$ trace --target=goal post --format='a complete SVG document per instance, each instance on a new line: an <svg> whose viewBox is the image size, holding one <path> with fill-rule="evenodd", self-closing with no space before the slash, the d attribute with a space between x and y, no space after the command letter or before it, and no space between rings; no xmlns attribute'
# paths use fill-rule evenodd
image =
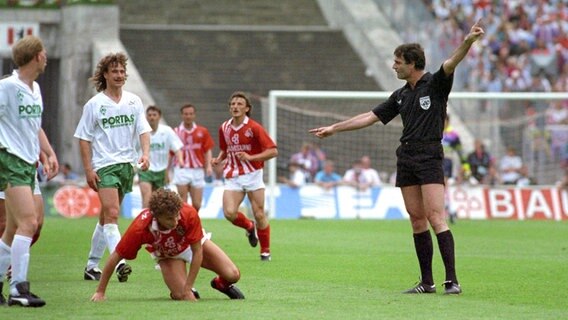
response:
<svg viewBox="0 0 568 320"><path fill-rule="evenodd" d="M375 106L386 100L392 92L376 91L329 91L271 90L267 99L263 99L264 108L263 121L267 126L267 130L278 146L280 156L267 162L268 186L267 190L268 210L271 216L275 211L275 193L277 189L278 176L286 175L288 162L292 154L299 151L302 143L306 142L317 145L325 151L327 157L336 163L337 172L342 175L352 162L364 155L370 155L373 161L373 167L384 174L383 179L396 170L396 157L394 152L398 146L402 128L402 122L398 116L385 126L379 124L363 129L341 134L325 139L319 139L308 133L309 129L347 119L357 114L369 111ZM547 110L555 103L568 102L568 92L524 92L520 93L504 92L452 92L449 97L448 113L452 114L451 123L459 131L466 154L473 151L473 139L482 139L495 159L502 157L507 146L515 146L533 175L538 176L541 183L550 184L554 178L558 178L560 164L551 150L549 126L546 119ZM561 126L559 130L568 130L568 126Z"/></svg>

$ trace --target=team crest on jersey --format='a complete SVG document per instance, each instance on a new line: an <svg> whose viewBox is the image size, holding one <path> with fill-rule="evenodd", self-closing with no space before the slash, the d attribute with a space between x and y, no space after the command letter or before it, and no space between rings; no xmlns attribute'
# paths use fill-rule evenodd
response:
<svg viewBox="0 0 568 320"><path fill-rule="evenodd" d="M251 128L247 129L247 130L244 135L249 138L252 138L253 137L253 133Z"/></svg>
<svg viewBox="0 0 568 320"><path fill-rule="evenodd" d="M19 102L22 102L24 98L24 95L22 91L20 90L18 90L17 94L17 98Z"/></svg>
<svg viewBox="0 0 568 320"><path fill-rule="evenodd" d="M420 106L422 109L427 110L429 109L431 105L431 101L429 96L425 96L427 97L421 97L419 98Z"/></svg>
<svg viewBox="0 0 568 320"><path fill-rule="evenodd" d="M183 226L179 225L176 228L176 233L177 231L178 235L182 236L185 235L185 228Z"/></svg>
<svg viewBox="0 0 568 320"><path fill-rule="evenodd" d="M238 134L234 134L231 139L232 143L236 145L237 144L239 144L239 136Z"/></svg>
<svg viewBox="0 0 568 320"><path fill-rule="evenodd" d="M100 110L100 112L103 116L106 115L107 109L107 107L103 105L102 107L101 105L99 112Z"/></svg>

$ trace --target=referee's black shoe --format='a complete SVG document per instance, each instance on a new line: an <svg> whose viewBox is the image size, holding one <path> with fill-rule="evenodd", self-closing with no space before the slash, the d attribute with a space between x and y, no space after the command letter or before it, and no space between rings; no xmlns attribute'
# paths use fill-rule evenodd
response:
<svg viewBox="0 0 568 320"><path fill-rule="evenodd" d="M454 282L450 280L443 282L445 289L445 290L444 294L448 295L453 294L461 294L462 292L461 286L457 283Z"/></svg>
<svg viewBox="0 0 568 320"><path fill-rule="evenodd" d="M427 294L432 293L436 293L436 289L434 284L431 285L423 283L424 282L419 282L413 287L403 292L405 294L421 294L425 293Z"/></svg>

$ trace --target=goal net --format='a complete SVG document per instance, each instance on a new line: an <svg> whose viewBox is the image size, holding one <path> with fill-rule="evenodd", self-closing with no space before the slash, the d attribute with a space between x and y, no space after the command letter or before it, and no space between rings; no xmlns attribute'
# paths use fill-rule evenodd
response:
<svg viewBox="0 0 568 320"><path fill-rule="evenodd" d="M268 163L268 176L270 184L275 185L278 176L286 176L288 172L288 165L291 155L299 151L304 143L310 143L325 152L327 159L334 160L336 171L341 175L357 160L367 154L372 160L372 166L382 174L382 178L388 178L396 169L396 160L395 151L399 144L402 127L401 118L397 117L386 126L379 122L371 127L343 133L324 139L319 139L308 133L309 129L331 124L371 110L375 106L387 99L391 92L302 91L271 91L268 99L264 101L263 123L268 124L267 128L271 136L278 142L279 156ZM531 176L540 184L553 184L562 176L561 165L561 149L567 147L568 125L564 123L554 123L552 118L556 108L567 109L568 93L502 93L454 92L450 94L448 112L451 116L451 125L459 132L465 154L473 151L474 140L479 139L484 142L486 148L496 161L502 157L508 147L514 147L528 169Z"/></svg>

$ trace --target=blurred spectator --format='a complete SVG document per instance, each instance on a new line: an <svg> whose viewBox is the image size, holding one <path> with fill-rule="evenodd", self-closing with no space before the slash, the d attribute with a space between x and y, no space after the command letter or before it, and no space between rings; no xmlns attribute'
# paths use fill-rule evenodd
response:
<svg viewBox="0 0 568 320"><path fill-rule="evenodd" d="M544 39L537 38L535 47L531 50L530 55L530 60L532 65L533 71L538 70L547 71L547 74L557 76L556 66L557 67L556 57L557 57L555 48L551 42L547 43Z"/></svg>
<svg viewBox="0 0 568 320"><path fill-rule="evenodd" d="M314 154L312 145L310 143L304 142L302 146L300 151L292 155L288 163L295 163L301 165L306 174L309 182L312 182L314 177L318 170L319 166L319 162L318 158Z"/></svg>
<svg viewBox="0 0 568 320"><path fill-rule="evenodd" d="M530 89L531 91L536 92L550 92L552 91L552 87L550 81L547 79L543 70L538 70L537 72L533 73L531 80Z"/></svg>
<svg viewBox="0 0 568 320"><path fill-rule="evenodd" d="M564 175L561 180L558 181L557 184L558 187L564 189L568 192L568 165L564 170Z"/></svg>
<svg viewBox="0 0 568 320"><path fill-rule="evenodd" d="M371 186L371 182L367 180L366 176L363 174L363 170L361 160L357 160L353 162L352 167L346 171L343 177L343 183L355 187L358 191L363 191L367 189Z"/></svg>
<svg viewBox="0 0 568 320"><path fill-rule="evenodd" d="M527 166L522 166L520 172L520 178L517 180L516 185L518 187L524 187L537 184L535 180L530 175Z"/></svg>
<svg viewBox="0 0 568 320"><path fill-rule="evenodd" d="M568 108L563 105L563 101L552 101L549 107L546 111L546 122L550 137L550 144L551 158L554 160L560 160L568 157L565 153L566 151L566 145L568 145Z"/></svg>
<svg viewBox="0 0 568 320"><path fill-rule="evenodd" d="M366 155L361 158L361 161L362 173L365 177L366 181L368 181L372 187L381 185L382 181L378 172L378 171L371 167L371 161L370 156Z"/></svg>
<svg viewBox="0 0 568 320"><path fill-rule="evenodd" d="M323 169L324 163L326 159L326 155L325 151L322 150L318 142L314 144L312 144L312 152L314 156L318 159L318 167L316 171L316 173L321 170Z"/></svg>
<svg viewBox="0 0 568 320"><path fill-rule="evenodd" d="M326 160L323 165L323 169L316 174L314 181L317 185L327 190L335 187L341 183L342 177L335 171L334 162L330 160Z"/></svg>
<svg viewBox="0 0 568 320"><path fill-rule="evenodd" d="M63 184L76 182L80 178L78 174L73 171L71 165L68 163L64 163L59 169L59 173L54 177L52 181L56 183Z"/></svg>
<svg viewBox="0 0 568 320"><path fill-rule="evenodd" d="M568 63L565 63L563 67L557 80L553 86L554 91L561 92L568 92ZM565 59L567 62L568 60L568 53ZM568 52L568 47L567 50Z"/></svg>
<svg viewBox="0 0 568 320"><path fill-rule="evenodd" d="M459 183L463 181L463 178L469 178L471 173L470 166L467 160L466 154L464 152L458 132L450 125L450 116L448 113L445 120L445 126L442 139L442 144L444 151L443 167L446 185L448 180L454 176L453 161L454 151L460 162L460 167L456 181Z"/></svg>
<svg viewBox="0 0 568 320"><path fill-rule="evenodd" d="M474 143L474 150L468 156L467 160L470 166L471 170L472 177L479 183L484 184L491 184L491 182L495 180L494 173L495 175L494 164L494 160L492 156L487 152L484 145L480 139L476 139Z"/></svg>
<svg viewBox="0 0 568 320"><path fill-rule="evenodd" d="M515 147L508 147L506 154L501 159L499 168L500 170L500 179L502 184L516 184L518 179L521 178L521 172L523 165L521 157L517 155Z"/></svg>
<svg viewBox="0 0 568 320"><path fill-rule="evenodd" d="M505 90L510 91L533 91L530 82L530 75L544 70L543 77L547 79L554 88L561 79L558 74L568 63L568 7L565 0L522 1L501 1L479 0L473 1L437 0L422 0L436 18L439 32L433 36L439 40L436 49L443 52L451 41L467 31L468 21L475 21L482 17L485 31L485 39L478 48L472 48L467 58L470 70L466 70L463 74L470 90L488 90L484 79L488 77L486 73L496 71L492 78L506 80Z"/></svg>
<svg viewBox="0 0 568 320"><path fill-rule="evenodd" d="M283 176L279 177L279 182L284 183L293 188L298 188L306 184L306 177L304 172L299 164L291 162L288 167L289 169L289 176L287 177Z"/></svg>
<svg viewBox="0 0 568 320"><path fill-rule="evenodd" d="M529 88L529 81L524 77L522 75L521 71L517 69L516 69L511 72L510 76L505 79L505 88L504 86L505 91L516 92L526 91L527 88Z"/></svg>

